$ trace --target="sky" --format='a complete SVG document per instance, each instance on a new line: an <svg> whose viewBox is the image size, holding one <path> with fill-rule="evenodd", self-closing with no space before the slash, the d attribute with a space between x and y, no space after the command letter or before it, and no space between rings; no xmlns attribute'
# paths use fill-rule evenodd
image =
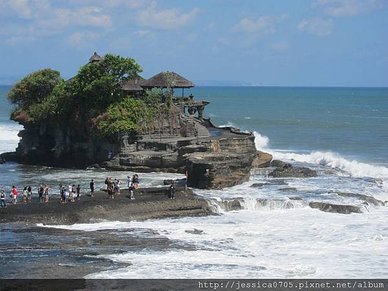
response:
<svg viewBox="0 0 388 291"><path fill-rule="evenodd" d="M174 71L199 85L213 85L302 86L347 86L388 87L388 1L380 0L166 0L0 0L0 84L12 83L32 72L44 68L50 68L60 71L63 78L67 79L76 74L80 66L85 64L95 51L101 55L109 53L134 58L143 68L142 77L148 78L162 71Z"/></svg>

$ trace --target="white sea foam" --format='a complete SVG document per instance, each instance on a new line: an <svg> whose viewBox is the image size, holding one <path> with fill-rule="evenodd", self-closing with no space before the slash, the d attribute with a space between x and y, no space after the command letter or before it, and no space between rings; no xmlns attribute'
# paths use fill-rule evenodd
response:
<svg viewBox="0 0 388 291"><path fill-rule="evenodd" d="M348 160L337 153L331 152L314 151L310 153L305 154L280 150L274 150L270 148L270 141L268 137L262 135L254 130L256 150L264 150L273 155L274 159L277 159L289 161L295 161L305 163L315 164L328 167L342 171L347 173L354 177L359 177L388 178L388 168L383 166L373 165L356 161L357 160Z"/></svg>
<svg viewBox="0 0 388 291"><path fill-rule="evenodd" d="M350 160L344 158L340 155L336 153L330 152L323 152L318 151L308 154L289 153L279 152L271 152L275 159L287 160L291 160L299 162L315 164L325 166L343 171L349 174L354 177L363 177L384 178L388 178L388 168L382 166L378 166L359 162L355 160L350 161Z"/></svg>
<svg viewBox="0 0 388 291"><path fill-rule="evenodd" d="M264 150L269 147L269 138L266 136L262 135L256 131L253 132L253 133L255 137L255 145L257 150Z"/></svg>
<svg viewBox="0 0 388 291"><path fill-rule="evenodd" d="M231 127L238 128L235 124L229 121L227 122L228 123L218 126L222 128L223 127Z"/></svg>
<svg viewBox="0 0 388 291"><path fill-rule="evenodd" d="M328 213L308 208L298 208L285 211L255 211L227 212L221 216L217 216L125 222L107 222L69 226L54 226L61 228L91 231L98 230L130 229L138 233L147 235L147 230L153 230L154 235L169 238L175 247L139 249L120 254L105 254L98 256L117 262L131 264L127 267L115 269L87 275L88 278L224 278L232 273L237 278L263 277L278 277L293 278L297 277L318 278L334 278L339 276L353 278L361 276L365 278L386 276L387 263L381 256L385 253L388 234L385 218L388 213L388 208L382 207L371 213L345 215ZM192 232L195 228L200 232Z"/></svg>
<svg viewBox="0 0 388 291"><path fill-rule="evenodd" d="M15 150L20 139L18 136L19 131L23 129L23 127L15 123L16 124L4 123L0 123L0 153L4 152L13 151Z"/></svg>

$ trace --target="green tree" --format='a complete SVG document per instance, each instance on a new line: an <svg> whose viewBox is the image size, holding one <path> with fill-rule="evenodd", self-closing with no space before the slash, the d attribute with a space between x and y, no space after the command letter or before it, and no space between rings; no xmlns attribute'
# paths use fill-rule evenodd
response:
<svg viewBox="0 0 388 291"><path fill-rule="evenodd" d="M145 130L153 115L150 107L146 105L143 101L136 99L130 98L126 98L120 102L110 105L107 111L97 117L93 120L97 128L102 135L107 136L113 136L118 133L131 132L141 132Z"/></svg>
<svg viewBox="0 0 388 291"><path fill-rule="evenodd" d="M153 107L158 105L162 103L165 97L163 90L159 88L154 88L150 89L147 89L145 92L144 98L143 99L146 104Z"/></svg>
<svg viewBox="0 0 388 291"><path fill-rule="evenodd" d="M59 72L51 69L43 69L28 75L15 85L8 94L8 98L15 106L10 118L23 124L39 121L39 117L44 116L37 111L40 104L45 103L56 87L58 85L64 82Z"/></svg>
<svg viewBox="0 0 388 291"><path fill-rule="evenodd" d="M38 121L52 121L58 123L64 122L70 114L72 106L72 101L71 97L66 90L66 83L62 80L53 90L42 102L31 105L28 110L29 114L33 120Z"/></svg>
<svg viewBox="0 0 388 291"><path fill-rule="evenodd" d="M130 58L125 58L109 54L104 57L102 61L89 63L81 67L78 73L69 85L69 90L74 97L78 110L82 112L82 114L90 117L94 117L100 114L106 110L108 106L115 102L120 102L125 95L121 89L121 82L138 76L142 69L136 62L136 61Z"/></svg>
<svg viewBox="0 0 388 291"><path fill-rule="evenodd" d="M16 105L17 109L28 109L32 105L41 102L50 95L56 85L57 85L63 81L61 77L59 72L51 69L43 69L33 73L29 75L24 78L12 88L8 94L8 98L12 103Z"/></svg>

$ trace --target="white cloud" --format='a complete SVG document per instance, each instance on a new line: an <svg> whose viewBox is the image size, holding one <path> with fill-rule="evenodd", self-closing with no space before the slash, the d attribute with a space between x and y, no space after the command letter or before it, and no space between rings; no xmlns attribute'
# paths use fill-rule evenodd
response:
<svg viewBox="0 0 388 291"><path fill-rule="evenodd" d="M199 8L194 8L189 12L185 13L178 10L174 8L170 9L160 10L157 7L156 2L154 2L148 7L139 13L137 19L140 24L144 26L159 29L168 30L179 29L184 26L188 24L197 16L199 12Z"/></svg>
<svg viewBox="0 0 388 291"><path fill-rule="evenodd" d="M364 13L379 9L384 5L382 0L318 0L314 2L314 6L324 10L325 13L333 17L355 16Z"/></svg>
<svg viewBox="0 0 388 291"><path fill-rule="evenodd" d="M288 17L285 15L280 16L262 16L255 19L245 18L241 19L240 21L234 28L235 31L243 32L258 35L272 34L272 33L276 32L278 24Z"/></svg>
<svg viewBox="0 0 388 291"><path fill-rule="evenodd" d="M135 35L141 38L145 38L151 36L152 34L153 33L149 30L139 30L135 32Z"/></svg>
<svg viewBox="0 0 388 291"><path fill-rule="evenodd" d="M88 32L75 32L69 37L68 38L68 43L73 46L78 48L81 47L86 47L90 46L90 42L92 42L100 38L100 35L96 33Z"/></svg>
<svg viewBox="0 0 388 291"><path fill-rule="evenodd" d="M78 5L90 5L107 8L127 8L136 9L147 6L151 3L151 0L68 0L70 3Z"/></svg>
<svg viewBox="0 0 388 291"><path fill-rule="evenodd" d="M6 44L14 46L15 45L26 44L31 42L35 40L35 38L30 36L12 36L5 40L5 42Z"/></svg>
<svg viewBox="0 0 388 291"><path fill-rule="evenodd" d="M32 40L55 35L66 34L69 30L86 29L92 30L99 29L108 29L112 25L111 20L111 16L98 6L80 6L74 7L70 5L59 5L53 1L43 0L3 0L0 4L0 9L8 11L13 22L12 29L2 33L7 39L5 43L11 45L20 42L24 39L30 41ZM0 19L0 26L9 26L10 21Z"/></svg>
<svg viewBox="0 0 388 291"><path fill-rule="evenodd" d="M305 19L300 22L298 26L299 30L302 31L321 37L327 36L327 35L331 34L334 25L332 20L330 19L314 18L310 19Z"/></svg>

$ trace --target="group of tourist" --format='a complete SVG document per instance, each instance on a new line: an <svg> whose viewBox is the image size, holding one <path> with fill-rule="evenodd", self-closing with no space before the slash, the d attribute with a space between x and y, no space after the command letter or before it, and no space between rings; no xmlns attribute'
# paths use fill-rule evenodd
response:
<svg viewBox="0 0 388 291"><path fill-rule="evenodd" d="M39 202L42 203L48 203L49 199L49 188L47 184L43 185L39 185L38 190ZM31 203L32 201L32 190L31 186L25 186L22 191L22 202L25 203ZM9 195L12 204L17 204L19 199L19 192L16 187L17 186L13 185L10 191ZM6 195L5 191L2 187L0 190L0 207L4 209L7 205L6 204Z"/></svg>
<svg viewBox="0 0 388 291"><path fill-rule="evenodd" d="M121 184L119 179L114 179L114 181L111 177L107 177L105 180L106 188L108 195L109 199L114 199L116 195L120 195L120 190ZM134 190L138 189L139 187L139 178L138 174L134 174L132 177L128 176L127 177L127 184L130 195L130 199L135 199L134 196Z"/></svg>
<svg viewBox="0 0 388 291"><path fill-rule="evenodd" d="M66 185L60 184L59 186L60 202L64 204L68 202L74 202L80 199L81 192L81 188L80 184L72 184ZM112 179L111 177L107 177L105 181L107 188L108 196L110 199L114 199L116 195L120 195L120 188L121 184L119 179ZM134 195L134 191L139 188L139 177L137 173L132 176L127 176L127 182L128 190L130 194L130 199L135 199ZM37 189L38 198L40 203L48 203L49 199L50 187L46 184L41 184ZM31 186L25 186L22 191L22 203L31 203L33 195ZM12 204L17 204L19 195L19 192L16 186L12 186L9 195ZM4 188L0 186L0 207L3 208L7 207L7 197L6 192ZM93 197L96 189L95 181L92 179L89 184L90 188L90 196Z"/></svg>
<svg viewBox="0 0 388 291"><path fill-rule="evenodd" d="M66 186L65 186L61 184L59 186L60 195L61 199L61 203L74 202L75 202L75 199L79 200L80 198L80 194L81 188L79 184L77 186L74 184Z"/></svg>

